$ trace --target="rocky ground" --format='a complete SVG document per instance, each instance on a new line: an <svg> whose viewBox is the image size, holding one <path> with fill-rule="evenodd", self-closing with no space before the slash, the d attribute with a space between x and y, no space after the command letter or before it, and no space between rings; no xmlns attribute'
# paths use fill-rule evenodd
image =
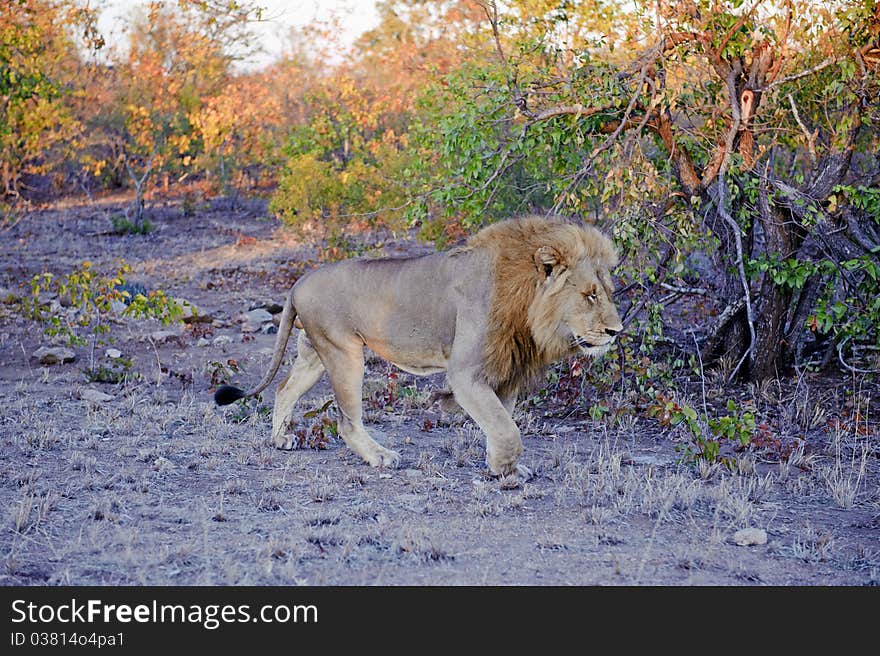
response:
<svg viewBox="0 0 880 656"><path fill-rule="evenodd" d="M66 276L88 259L96 272L112 273L121 257L133 267L127 283L164 291L195 306L196 317L166 327L155 321L114 318L103 341L70 347L21 315L15 302L0 303L0 555L2 584L259 584L483 584L860 585L880 583L880 473L876 386L870 377L811 374L754 387L732 388L709 374L704 382L710 403L746 399L768 423L763 447L740 455L738 468L680 464L680 434L636 409L594 419L589 409L602 399L589 385L562 402L552 387L521 403L515 414L526 442L523 462L535 472L530 480L494 480L485 475L483 437L465 417L443 413L427 401L442 377L416 378L371 358L365 388L368 428L404 457L399 470L371 470L334 437L332 397L324 380L302 402L301 450L280 451L268 446L270 391L258 405L215 408L210 389L225 379L247 386L261 377L270 357L277 308L290 284L319 259L318 247L281 230L260 203L156 201L148 208L153 230L145 235L113 233L112 220L128 199L110 197L97 202L74 200L26 213L18 224L0 233L0 289L6 301L27 291L23 284L42 271ZM431 250L410 240L364 236L373 253L390 255ZM799 432L796 449L770 449L774 433ZM44 298L58 312L67 312L63 299Z"/></svg>

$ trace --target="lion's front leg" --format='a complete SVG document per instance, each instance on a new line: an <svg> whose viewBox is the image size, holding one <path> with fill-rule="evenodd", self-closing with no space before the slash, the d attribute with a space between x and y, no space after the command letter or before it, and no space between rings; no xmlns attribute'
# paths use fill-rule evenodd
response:
<svg viewBox="0 0 880 656"><path fill-rule="evenodd" d="M506 406L491 387L478 379L473 369L457 371L450 368L448 379L458 404L468 413L486 435L487 441L487 464L491 472L496 475L508 475L517 472L517 461L523 450L521 435ZM513 403L505 399L512 408Z"/></svg>

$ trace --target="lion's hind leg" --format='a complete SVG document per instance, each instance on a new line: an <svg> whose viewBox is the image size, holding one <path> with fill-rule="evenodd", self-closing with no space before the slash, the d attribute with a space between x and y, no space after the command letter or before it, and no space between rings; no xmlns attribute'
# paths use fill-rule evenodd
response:
<svg viewBox="0 0 880 656"><path fill-rule="evenodd" d="M287 377L280 385L276 394L273 415L272 442L277 448L286 449L292 448L294 436L286 434L294 404L317 383L325 369L318 355L305 332L300 330L297 343L297 356L290 372Z"/></svg>
<svg viewBox="0 0 880 656"><path fill-rule="evenodd" d="M339 426L339 433L347 445L365 461L373 467L387 466L396 467L401 459L399 454L380 445L368 434L362 422L364 361L363 344L354 342L343 348L328 344L317 345L328 373L340 413Z"/></svg>

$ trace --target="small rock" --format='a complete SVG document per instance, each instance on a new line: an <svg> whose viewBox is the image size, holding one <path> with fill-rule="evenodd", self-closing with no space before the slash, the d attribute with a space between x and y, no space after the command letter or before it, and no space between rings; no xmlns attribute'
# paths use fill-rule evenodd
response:
<svg viewBox="0 0 880 656"><path fill-rule="evenodd" d="M62 363L73 362L76 358L76 354L72 349L61 347L42 347L33 352L33 357L37 358L40 364L49 365Z"/></svg>
<svg viewBox="0 0 880 656"><path fill-rule="evenodd" d="M278 327L271 322L263 325L260 331L265 334L276 334L278 331Z"/></svg>
<svg viewBox="0 0 880 656"><path fill-rule="evenodd" d="M263 301L252 304L248 311L253 311L259 309L264 310L272 314L280 314L283 310L283 306L275 302L267 301Z"/></svg>
<svg viewBox="0 0 880 656"><path fill-rule="evenodd" d="M247 321L241 325L241 331L245 333L252 333L260 331L260 324Z"/></svg>
<svg viewBox="0 0 880 656"><path fill-rule="evenodd" d="M163 343L168 341L172 339L179 339L181 335L177 332L172 330L159 330L161 331L156 331L150 334L150 338L157 343Z"/></svg>
<svg viewBox="0 0 880 656"><path fill-rule="evenodd" d="M273 315L265 309L257 308L246 313L245 316L247 322L260 324L272 321Z"/></svg>
<svg viewBox="0 0 880 656"><path fill-rule="evenodd" d="M160 456L154 460L152 464L152 468L157 471L168 471L173 469L176 467L174 463L162 456Z"/></svg>
<svg viewBox="0 0 880 656"><path fill-rule="evenodd" d="M405 477L409 479L416 479L421 478L425 475L421 470L417 469L405 469L403 473L404 473Z"/></svg>
<svg viewBox="0 0 880 656"><path fill-rule="evenodd" d="M734 543L740 546L750 546L763 545L767 543L767 534L765 530L756 528L745 528L734 533L733 538Z"/></svg>
<svg viewBox="0 0 880 656"><path fill-rule="evenodd" d="M112 401L115 397L93 389L87 388L79 391L79 396L82 400L86 400L95 403L102 403Z"/></svg>
<svg viewBox="0 0 880 656"><path fill-rule="evenodd" d="M211 323L213 319L211 315L205 314L193 314L191 315L182 317L182 321L187 324L200 323Z"/></svg>
<svg viewBox="0 0 880 656"><path fill-rule="evenodd" d="M105 351L106 357L112 359L117 359L122 357L122 353L119 349L110 348Z"/></svg>
<svg viewBox="0 0 880 656"><path fill-rule="evenodd" d="M204 338L199 338L196 344L199 347L203 347L207 346L211 343L208 339Z"/></svg>
<svg viewBox="0 0 880 656"><path fill-rule="evenodd" d="M175 299L181 307L183 312L182 313L181 320L185 323L213 323L214 317L206 313L200 313L196 307L191 303L183 299Z"/></svg>
<svg viewBox="0 0 880 656"><path fill-rule="evenodd" d="M233 341L232 337L225 335L218 335L213 339L212 344L216 346L231 344Z"/></svg>

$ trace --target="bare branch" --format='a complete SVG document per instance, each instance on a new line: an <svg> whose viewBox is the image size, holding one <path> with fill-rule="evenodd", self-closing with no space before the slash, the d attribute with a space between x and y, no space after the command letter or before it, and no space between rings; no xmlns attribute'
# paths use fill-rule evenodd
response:
<svg viewBox="0 0 880 656"><path fill-rule="evenodd" d="M864 232L859 225L858 222L851 212L845 210L844 217L850 234L857 243L869 253L876 253L880 248L880 244L874 243Z"/></svg>
<svg viewBox="0 0 880 656"><path fill-rule="evenodd" d="M747 357L750 362L754 362L754 351L756 344L756 334L754 324L754 316L750 288L744 266L744 253L740 228L737 223L729 213L726 207L727 188L725 176L721 171L716 187L717 191L716 202L718 213L729 226L733 236L737 258L735 262L742 287L750 338L749 347L730 375L729 381L733 379Z"/></svg>
<svg viewBox="0 0 880 656"><path fill-rule="evenodd" d="M742 65L738 60L734 66L730 68L725 80L732 113L732 123L726 138L724 149L724 154L719 169L719 181L726 189L726 185L722 179L726 172L729 161L729 157L734 147L734 142L740 128L742 117L739 99L736 88L736 80L742 72Z"/></svg>
<svg viewBox="0 0 880 656"><path fill-rule="evenodd" d="M790 93L786 95L789 102L795 119L798 125L801 129L806 139L811 162L814 167L816 166L818 160L815 146L815 142L817 134L816 132L810 133L801 119L793 98Z"/></svg>
<svg viewBox="0 0 880 656"><path fill-rule="evenodd" d="M674 285L663 282L659 283L662 288L680 295L692 295L709 296L710 294L708 289L696 287L686 287Z"/></svg>
<svg viewBox="0 0 880 656"><path fill-rule="evenodd" d="M576 104L553 107L532 115L530 117L533 123L564 115L574 115L578 117L589 117L600 113L614 111L609 107L587 107L579 103Z"/></svg>
<svg viewBox="0 0 880 656"><path fill-rule="evenodd" d="M855 367L849 364L844 360L843 353L843 347L850 338L848 336L836 347L838 359L842 366L848 370L855 373L872 374L880 373L880 370L876 369L864 369Z"/></svg>
<svg viewBox="0 0 880 656"><path fill-rule="evenodd" d="M669 155L678 171L678 177L686 193L690 196L698 196L703 188L699 177L696 172L693 161L687 149L677 143L672 128L672 123L668 115L660 111L654 124Z"/></svg>
<svg viewBox="0 0 880 656"><path fill-rule="evenodd" d="M495 0L490 0L487 2L482 2L478 3L483 9L491 26L494 42L499 59L507 74L508 82L514 93L514 104L524 115L532 117L532 112L528 109L527 98L518 85L516 74L511 71L509 61L504 52L501 43L499 27L498 9Z"/></svg>
<svg viewBox="0 0 880 656"><path fill-rule="evenodd" d="M745 301L745 297L740 297L727 305L719 315L711 329L709 330L707 339L703 346L703 350L708 356L715 347L721 334L724 329L738 312L743 308Z"/></svg>
<svg viewBox="0 0 880 656"><path fill-rule="evenodd" d="M798 73L783 77L769 83L758 89L755 89L755 91L763 92L786 83L800 79L814 74L835 63L838 60L834 58L828 58L812 68L801 71Z"/></svg>

